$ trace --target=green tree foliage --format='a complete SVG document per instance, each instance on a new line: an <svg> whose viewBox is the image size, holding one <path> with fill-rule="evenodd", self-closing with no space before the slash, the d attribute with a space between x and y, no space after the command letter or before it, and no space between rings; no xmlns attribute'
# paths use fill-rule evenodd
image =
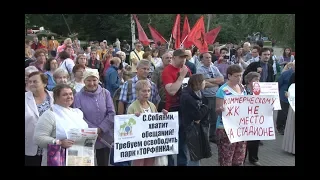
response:
<svg viewBox="0 0 320 180"><path fill-rule="evenodd" d="M25 27L31 27L35 25L44 27L66 38L71 33L79 33L79 39L86 40L101 40L105 39L111 42L115 41L116 38L130 40L131 40L130 21L130 14L64 14L64 17L60 14L25 14ZM283 44L294 48L295 36L295 14L213 14L210 23L210 30L220 25L223 26L216 41L221 43L232 42L238 43L246 38L248 34L252 34L254 32L261 32L265 34L270 38L275 39ZM176 14L137 14L137 16L148 37L152 39L148 28L148 22L153 27L169 41ZM181 14L181 31L182 29L185 15L187 15L191 29L201 15L204 15L205 25L205 29L207 29L208 18L206 14ZM69 30L67 24L69 25L70 31ZM136 36L138 34L136 29Z"/></svg>

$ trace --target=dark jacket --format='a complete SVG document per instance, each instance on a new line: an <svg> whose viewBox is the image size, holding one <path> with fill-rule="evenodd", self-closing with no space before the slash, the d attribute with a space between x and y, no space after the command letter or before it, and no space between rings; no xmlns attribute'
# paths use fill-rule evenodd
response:
<svg viewBox="0 0 320 180"><path fill-rule="evenodd" d="M246 69L243 74L243 80L242 84L245 85L245 83L244 79L246 75L250 72L257 72L257 68L261 67L260 62L259 60L258 62L254 62L250 64L249 65ZM266 83L267 82L274 82L274 73L272 65L268 64L268 74Z"/></svg>
<svg viewBox="0 0 320 180"><path fill-rule="evenodd" d="M192 74L196 74L196 68L195 64L191 62L188 60L187 59L185 65L189 68Z"/></svg>
<svg viewBox="0 0 320 180"><path fill-rule="evenodd" d="M182 90L182 93L180 99L180 109L179 114L181 119L180 122L180 127L181 125L185 127L186 127L192 124L190 123L197 120L201 120L201 123L208 123L206 122L205 122L208 118L209 107L204 104L207 104L207 100L203 95L201 91L202 97L200 99L190 87L187 87Z"/></svg>
<svg viewBox="0 0 320 180"><path fill-rule="evenodd" d="M288 89L290 85L290 81L291 77L294 72L292 69L290 69L286 71L281 74L278 80L279 93L280 99L280 100L284 102L289 103L287 97L285 95L285 91L288 91Z"/></svg>

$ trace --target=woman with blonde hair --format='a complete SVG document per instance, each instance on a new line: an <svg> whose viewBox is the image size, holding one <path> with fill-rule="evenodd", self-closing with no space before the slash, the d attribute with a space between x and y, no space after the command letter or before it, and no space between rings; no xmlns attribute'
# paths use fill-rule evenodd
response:
<svg viewBox="0 0 320 180"><path fill-rule="evenodd" d="M43 113L47 110L52 106L53 102L52 92L46 90L45 87L47 86L48 80L47 76L41 72L37 71L29 74L28 84L31 90L25 93L25 166L40 166L42 158L43 153L42 148L37 145L34 140L33 137L35 131L35 127L38 121L39 117L41 117Z"/></svg>
<svg viewBox="0 0 320 180"><path fill-rule="evenodd" d="M47 156L48 152L48 145L59 145L63 148L68 148L73 145L74 141L67 138L67 132L71 129L81 129L88 128L88 124L85 122L83 114L79 109L71 107L74 99L72 90L70 86L65 84L58 84L53 91L54 103L51 108L44 113L39 119L35 127L34 137L33 137L35 144L42 148L43 148L43 156L41 166L46 166L51 164L47 164L49 160ZM65 159L65 153L61 157ZM62 166L66 166L63 163Z"/></svg>
<svg viewBox="0 0 320 180"><path fill-rule="evenodd" d="M141 115L139 114L148 113L154 113L158 112L156 107L152 102L148 101L149 98L151 94L151 85L148 80L139 80L135 85L135 90L137 99L130 104L129 108L128 106L127 114L134 114L139 117ZM155 158L146 158L144 159L134 160L132 163L133 166L156 166L155 162ZM169 112L163 109L162 111L165 115Z"/></svg>

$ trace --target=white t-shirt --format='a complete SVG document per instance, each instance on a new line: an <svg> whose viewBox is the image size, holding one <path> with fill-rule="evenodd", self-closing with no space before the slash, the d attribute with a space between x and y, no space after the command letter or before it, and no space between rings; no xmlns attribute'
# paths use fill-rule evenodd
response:
<svg viewBox="0 0 320 180"><path fill-rule="evenodd" d="M61 63L59 67L64 69L68 72L71 77L72 73L72 70L75 65L74 61L72 59L68 58L66 59L62 62Z"/></svg>

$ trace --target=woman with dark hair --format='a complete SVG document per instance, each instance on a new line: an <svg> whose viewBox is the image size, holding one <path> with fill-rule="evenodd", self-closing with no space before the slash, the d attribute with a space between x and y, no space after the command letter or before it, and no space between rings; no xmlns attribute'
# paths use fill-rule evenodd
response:
<svg viewBox="0 0 320 180"><path fill-rule="evenodd" d="M48 76L48 83L46 88L48 89L46 90L52 91L53 89L56 85L55 81L54 80L53 75L54 71L58 68L58 63L56 59L54 58L49 58L46 63L45 65L45 69L48 70L44 73Z"/></svg>
<svg viewBox="0 0 320 180"><path fill-rule="evenodd" d="M250 141L247 141L247 146L246 157L248 152L248 154L250 163L256 166L261 166L258 156L259 146L261 141L259 140L254 140ZM245 81L245 88L248 95L253 95L253 82L259 82L261 76L260 73L256 72L251 72L247 74L244 79Z"/></svg>
<svg viewBox="0 0 320 180"><path fill-rule="evenodd" d="M188 82L188 86L182 90L182 93L180 99L180 112L179 112L181 119L179 134L179 146L183 146L184 152L190 152L190 147L187 147L187 141L186 137L189 130L190 126L194 125L199 131L200 127L200 124L209 123L204 121L208 114L209 108L204 104L207 104L207 100L201 91L205 88L205 80L203 74L196 74L191 76ZM189 155L187 166L200 166L200 159L196 161L192 161ZM199 135L198 138L200 142L202 139ZM201 148L200 146L196 148ZM209 141L206 143L209 144Z"/></svg>
<svg viewBox="0 0 320 180"><path fill-rule="evenodd" d="M224 102L224 97L230 95L247 95L246 91L244 87L241 83L242 79L242 69L239 65L236 64L228 66L226 74L227 74L227 82L219 88L216 94L216 111L218 115L219 115L217 119L216 134L218 150L218 158L220 166L242 166L245 158L246 146L246 142L244 141L233 143L230 142L223 125L222 120L222 111L226 110L223 106Z"/></svg>
<svg viewBox="0 0 320 180"><path fill-rule="evenodd" d="M235 55L232 55L231 60L231 64L239 64L243 69L244 71L247 67L248 65L249 64L245 62L243 56L243 48L240 46L236 48L236 52Z"/></svg>
<svg viewBox="0 0 320 180"><path fill-rule="evenodd" d="M198 48L196 47L195 46L192 50L192 57L189 61L195 64L196 66L197 69L200 65L201 67L200 58L200 52Z"/></svg>
<svg viewBox="0 0 320 180"><path fill-rule="evenodd" d="M292 52L291 48L287 48L289 47L285 48L284 49L283 54L284 55L280 56L279 61L279 63L282 67L283 68L287 63L292 62L295 60L294 56L291 54Z"/></svg>
<svg viewBox="0 0 320 180"><path fill-rule="evenodd" d="M50 150L47 145L59 145L63 148L68 148L73 145L74 141L67 138L67 132L71 129L83 129L88 128L88 125L84 119L84 116L81 110L76 108L72 108L71 106L74 100L72 88L68 85L64 84L59 84L54 88L53 93L54 104L40 117L37 124L36 123L33 139L36 145L43 148L43 156L41 166L45 166L50 165L48 162L47 151ZM65 159L65 154L60 155ZM65 164L62 165L65 166Z"/></svg>

